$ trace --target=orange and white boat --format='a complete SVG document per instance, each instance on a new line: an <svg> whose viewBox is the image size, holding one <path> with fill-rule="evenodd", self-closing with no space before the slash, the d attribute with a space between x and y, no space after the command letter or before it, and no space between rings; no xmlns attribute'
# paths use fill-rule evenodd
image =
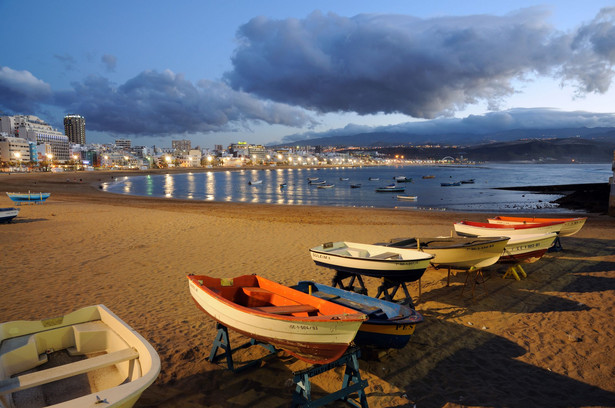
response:
<svg viewBox="0 0 615 408"><path fill-rule="evenodd" d="M454 224L454 228L457 234L461 236L475 237L482 236L505 236L512 237L520 235L554 233L559 233L564 225L564 221L532 224L501 224L467 221L463 221Z"/></svg>
<svg viewBox="0 0 615 408"><path fill-rule="evenodd" d="M488 219L488 222L493 224L510 225L525 225L556 222L563 222L564 224L559 232L559 236L570 236L576 234L583 226L588 217L562 218L551 218L529 217L499 216Z"/></svg>
<svg viewBox="0 0 615 408"><path fill-rule="evenodd" d="M192 298L200 309L217 321L227 327L246 336L285 350L300 359L312 364L324 364L337 360L343 355L367 316L353 309L327 301L277 283L256 275L245 275L229 279L223 279L200 275L188 275L189 287Z"/></svg>

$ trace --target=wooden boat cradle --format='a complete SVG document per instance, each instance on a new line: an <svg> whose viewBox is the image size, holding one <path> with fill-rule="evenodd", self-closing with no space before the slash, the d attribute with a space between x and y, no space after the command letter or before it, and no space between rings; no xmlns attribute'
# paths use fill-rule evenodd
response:
<svg viewBox="0 0 615 408"><path fill-rule="evenodd" d="M386 301L397 302L414 308L414 304L411 296L407 288L405 281L400 281L383 278L381 278L381 284L377 289L376 298L380 298L381 295ZM365 295L369 295L361 275L343 271L337 271L332 279L331 286ZM405 297L399 300L394 300L394 298L400 288L402 289ZM421 293L421 279L418 280L419 292L418 298L420 299ZM360 286L354 286L355 281L357 281ZM348 283L343 282L345 279L349 279ZM387 253L390 254L397 255L399 254ZM380 255L386 255L386 253Z"/></svg>
<svg viewBox="0 0 615 408"><path fill-rule="evenodd" d="M358 360L360 356L360 349L356 347L350 347L340 359L326 364L318 365L293 373L293 381L296 385L292 400L292 407L304 406L309 407L317 407L325 405L337 400L342 400L355 407L368 408L365 389L368 385L368 381L361 378ZM235 373L259 364L264 359L278 353L274 346L251 339L247 342L234 348L231 345L227 327L222 324L216 323L217 333L210 352L209 361L214 363L222 358L226 359L227 368ZM317 399L312 399L310 378L345 365L345 369L341 389ZM263 347L269 352L264 356L248 362L236 369L232 354L241 349L250 347L255 345ZM360 402L348 398L352 393L357 393ZM225 351L221 354L217 354L220 348Z"/></svg>

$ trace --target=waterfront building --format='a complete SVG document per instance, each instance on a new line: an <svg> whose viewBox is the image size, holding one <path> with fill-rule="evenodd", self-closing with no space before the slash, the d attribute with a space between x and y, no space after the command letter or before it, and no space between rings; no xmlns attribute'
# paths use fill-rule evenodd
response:
<svg viewBox="0 0 615 408"><path fill-rule="evenodd" d="M115 142L116 147L126 151L130 151L132 146L131 141L130 139L116 139Z"/></svg>
<svg viewBox="0 0 615 408"><path fill-rule="evenodd" d="M69 160L69 142L68 137L52 127L41 119L33 115L17 115L13 116L4 116L0 117L0 131L8 133L11 136L24 139L30 142L38 144L49 144L54 160L62 162Z"/></svg>
<svg viewBox="0 0 615 408"><path fill-rule="evenodd" d="M31 150L30 143L24 139L10 136L0 136L0 161L15 163L27 163L31 161Z"/></svg>
<svg viewBox="0 0 615 408"><path fill-rule="evenodd" d="M69 114L64 117L64 128L65 134L69 139L70 142L76 144L85 145L86 143L85 119L83 116L74 114Z"/></svg>

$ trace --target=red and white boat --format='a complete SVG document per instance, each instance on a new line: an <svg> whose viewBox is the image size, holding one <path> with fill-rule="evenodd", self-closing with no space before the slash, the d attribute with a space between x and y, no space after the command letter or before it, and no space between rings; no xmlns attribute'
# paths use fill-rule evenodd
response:
<svg viewBox="0 0 615 408"><path fill-rule="evenodd" d="M498 216L488 219L488 222L493 224L510 225L522 225L558 222L564 222L564 224L559 232L559 236L570 236L576 234L583 226L588 217L562 218L550 218L528 217Z"/></svg>
<svg viewBox="0 0 615 408"><path fill-rule="evenodd" d="M564 221L530 224L510 224L508 225L469 221L463 221L454 224L454 228L457 234L461 236L475 237L480 236L505 236L512 237L520 235L554 233L559 233L564 225Z"/></svg>
<svg viewBox="0 0 615 408"><path fill-rule="evenodd" d="M553 245L558 234L551 232L553 233L518 235L510 238L498 262L501 263L512 263L516 264L525 263L532 263L538 261L548 250Z"/></svg>
<svg viewBox="0 0 615 408"><path fill-rule="evenodd" d="M355 337L362 323L367 319L366 315L350 308L327 301L277 283L256 275L245 275L229 279L214 278L202 275L188 275L190 294L197 306L215 320L229 328L246 336L272 345L285 350L296 357L311 364L325 364L339 359L344 353Z"/></svg>

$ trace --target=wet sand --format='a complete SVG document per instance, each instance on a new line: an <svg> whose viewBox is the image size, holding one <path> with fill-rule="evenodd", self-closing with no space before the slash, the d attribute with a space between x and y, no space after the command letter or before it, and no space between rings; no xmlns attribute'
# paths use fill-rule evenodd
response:
<svg viewBox="0 0 615 408"><path fill-rule="evenodd" d="M260 367L235 374L207 361L216 332L214 322L196 308L188 293L187 273L227 277L256 273L289 286L302 278L329 284L333 273L312 263L307 249L326 241L376 242L403 236L449 235L454 222L464 219L483 220L490 214L286 206L200 202L114 195L99 190L100 183L123 174L118 172L82 172L78 173L0 175L0 207L14 206L4 191L51 191L51 198L41 205L24 205L14 222L0 225L0 285L0 322L57 316L90 304L103 303L150 341L160 355L163 369L157 381L142 395L137 407L286 407L291 403L293 372L309 366L283 352L263 362ZM378 353L366 353L360 361L361 376L370 383L366 390L369 407L442 407L615 406L615 323L613 318L615 298L615 218L591 214L585 226L576 236L562 238L563 251L549 253L539 261L524 268L529 275L525 280L502 279L504 267L485 269L486 283L478 286L473 297L464 285L465 273L457 273L446 287L446 271L428 269L423 278L420 299L416 282L409 289L425 319L405 349ZM338 369L312 378L314 396L339 389L344 371ZM259 347L236 352L237 360L246 360L263 355ZM369 278L365 280L371 295L379 282ZM246 340L231 332L231 341L236 345ZM330 406L347 406L340 402Z"/></svg>

